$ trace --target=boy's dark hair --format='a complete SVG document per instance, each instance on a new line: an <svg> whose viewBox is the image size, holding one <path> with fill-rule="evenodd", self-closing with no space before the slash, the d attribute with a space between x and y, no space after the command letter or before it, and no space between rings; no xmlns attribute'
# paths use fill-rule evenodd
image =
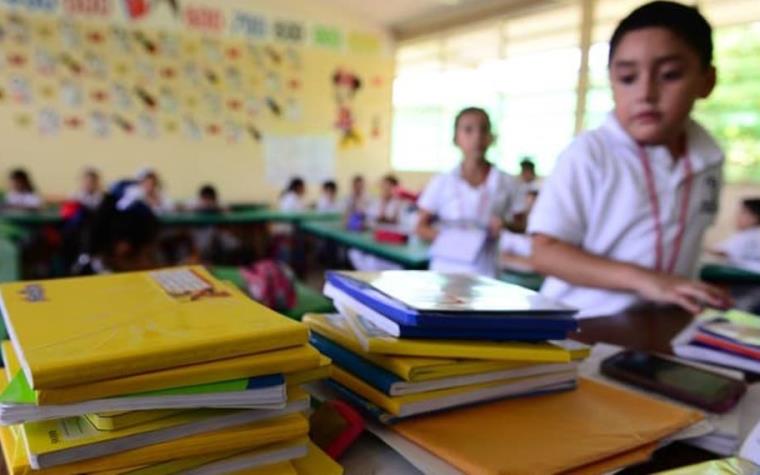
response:
<svg viewBox="0 0 760 475"><path fill-rule="evenodd" d="M352 183L354 183L363 182L365 179L363 175L359 174L352 176Z"/></svg>
<svg viewBox="0 0 760 475"><path fill-rule="evenodd" d="M210 184L204 184L199 190L199 197L205 199L216 201L218 196L216 188Z"/></svg>
<svg viewBox="0 0 760 475"><path fill-rule="evenodd" d="M713 49L712 34L712 28L696 7L689 6L669 1L654 1L639 7L632 12L618 24L612 36L610 44L608 61L611 65L617 47L627 33L640 29L654 27L664 28L676 35L697 53L704 68L712 66Z"/></svg>
<svg viewBox="0 0 760 475"><path fill-rule="evenodd" d="M522 171L528 170L534 173L535 173L535 164L532 160L532 159L528 157L524 157L520 162L520 166Z"/></svg>
<svg viewBox="0 0 760 475"><path fill-rule="evenodd" d="M21 168L17 168L12 170L9 175L11 180L20 184L23 191L31 193L35 192L35 188L33 183L29 174L25 169Z"/></svg>
<svg viewBox="0 0 760 475"><path fill-rule="evenodd" d="M391 186L396 187L399 185L399 181L397 177L395 175L391 174L387 174L383 176L382 180L390 184Z"/></svg>
<svg viewBox="0 0 760 475"><path fill-rule="evenodd" d="M300 177L293 177L289 182L285 192L295 192L299 189L301 189L305 187L305 183L303 179Z"/></svg>
<svg viewBox="0 0 760 475"><path fill-rule="evenodd" d="M95 168L91 167L87 167L82 172L84 176L86 176L90 177L94 179L100 179L100 175L98 170Z"/></svg>
<svg viewBox="0 0 760 475"><path fill-rule="evenodd" d="M456 141L456 133L458 129L459 124L462 117L469 114L478 114L485 118L489 130L491 130L492 125L490 119L487 112L483 109L478 107L468 107L459 111L455 117L454 126L454 138Z"/></svg>
<svg viewBox="0 0 760 475"><path fill-rule="evenodd" d="M754 216L760 225L760 197L745 199L742 202L742 206Z"/></svg>
<svg viewBox="0 0 760 475"><path fill-rule="evenodd" d="M328 180L324 182L323 181L322 188L324 191L334 192L333 193L337 192L337 183L332 180Z"/></svg>

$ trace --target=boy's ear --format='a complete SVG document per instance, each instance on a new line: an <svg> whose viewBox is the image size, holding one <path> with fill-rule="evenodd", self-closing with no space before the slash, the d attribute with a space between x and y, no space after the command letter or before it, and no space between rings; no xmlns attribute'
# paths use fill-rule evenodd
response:
<svg viewBox="0 0 760 475"><path fill-rule="evenodd" d="M710 66L704 74L704 83L703 81L702 89L699 94L699 97L703 99L709 97L716 85L717 79L717 71L714 66Z"/></svg>

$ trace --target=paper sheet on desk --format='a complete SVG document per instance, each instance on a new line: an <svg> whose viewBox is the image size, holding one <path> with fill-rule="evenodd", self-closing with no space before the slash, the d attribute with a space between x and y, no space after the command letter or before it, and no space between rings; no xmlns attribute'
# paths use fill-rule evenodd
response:
<svg viewBox="0 0 760 475"><path fill-rule="evenodd" d="M462 263L473 263L485 245L487 238L487 231L483 229L473 228L442 228L438 235L432 244L429 251L431 257Z"/></svg>

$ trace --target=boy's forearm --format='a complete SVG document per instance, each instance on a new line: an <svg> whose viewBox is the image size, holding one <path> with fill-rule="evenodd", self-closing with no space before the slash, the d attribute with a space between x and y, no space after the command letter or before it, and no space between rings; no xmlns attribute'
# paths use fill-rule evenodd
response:
<svg viewBox="0 0 760 475"><path fill-rule="evenodd" d="M588 253L576 246L554 239L539 235L533 238L530 262L533 268L540 273L553 276L576 285L624 291L639 292L642 284L651 272L638 266L616 261Z"/></svg>

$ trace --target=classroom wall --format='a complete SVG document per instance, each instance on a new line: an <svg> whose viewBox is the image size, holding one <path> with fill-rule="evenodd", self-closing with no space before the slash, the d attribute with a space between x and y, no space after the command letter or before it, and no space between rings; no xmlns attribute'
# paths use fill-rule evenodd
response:
<svg viewBox="0 0 760 475"><path fill-rule="evenodd" d="M164 179L169 195L179 198L191 197L201 182L215 182L225 200L273 200L288 176L296 172L315 182L333 174L344 184L353 173L364 172L371 180L388 171L393 47L388 33L371 22L309 0L193 0L0 0L0 173L21 164L29 169L44 194L67 196L72 190L78 173L84 166L97 166L109 181L131 175L143 166L155 167ZM332 80L338 70L344 71L339 85ZM352 88L354 78L362 83L357 91ZM347 141L347 122L354 122Z"/></svg>

